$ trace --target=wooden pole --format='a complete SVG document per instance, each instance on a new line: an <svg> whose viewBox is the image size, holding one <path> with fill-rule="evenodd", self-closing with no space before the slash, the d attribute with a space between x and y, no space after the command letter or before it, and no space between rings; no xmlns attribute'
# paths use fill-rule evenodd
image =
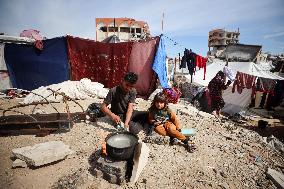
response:
<svg viewBox="0 0 284 189"><path fill-rule="evenodd" d="M164 30L164 11L162 14L162 24L161 22L162 30L162 34Z"/></svg>

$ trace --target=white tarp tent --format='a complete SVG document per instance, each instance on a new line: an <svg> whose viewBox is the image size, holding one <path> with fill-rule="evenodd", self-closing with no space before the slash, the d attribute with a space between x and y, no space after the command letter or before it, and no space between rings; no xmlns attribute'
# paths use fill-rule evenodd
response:
<svg viewBox="0 0 284 189"><path fill-rule="evenodd" d="M250 89L244 89L240 95L238 92L232 93L232 83L227 90L223 91L223 98L225 102L225 105L222 111L231 114L231 115L239 112L242 110L246 109L249 104L251 100L251 96L252 90ZM236 75L237 71L259 77L280 80L284 80L283 78L269 71L267 66L263 66L260 64L256 64L252 62L229 62L228 67L232 69L233 73ZM204 73L203 69L197 71L193 77L193 83L204 86L208 86L209 82L214 78L218 71L223 71L224 65L225 67L226 62L219 60L214 60L212 64L207 64L205 81L204 79L203 81ZM186 78L190 81L191 76L187 74Z"/></svg>

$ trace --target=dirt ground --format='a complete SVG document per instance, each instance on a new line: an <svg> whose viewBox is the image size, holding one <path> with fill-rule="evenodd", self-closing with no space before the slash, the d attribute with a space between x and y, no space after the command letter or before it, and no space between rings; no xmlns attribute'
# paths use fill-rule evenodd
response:
<svg viewBox="0 0 284 189"><path fill-rule="evenodd" d="M55 133L42 137L37 137L33 135L5 136L0 137L0 188L9 188L13 189L26 188L30 189L47 188L85 188L90 189L101 188L187 188L206 189L211 188L218 189L265 188L270 189L277 188L265 175L267 168L272 168L280 172L284 173L284 159L283 155L268 146L264 141L263 137L253 130L243 127L246 123L239 124L224 118L220 123L213 115L201 112L185 102L181 102L170 106L174 111L179 110L178 115L184 128L195 128L197 132L193 139L197 147L196 151L192 153L187 152L182 145L177 145L171 146L167 144L163 145L147 143L147 145L150 149L150 155L147 164L136 183L125 183L120 186L110 183L93 175L91 163L93 154L100 150L104 138L108 133L116 131L108 118L100 118L97 123L89 122L76 124L70 132L62 133ZM12 149L54 140L63 142L68 145L75 153L63 160L52 164L36 168L18 168L12 169ZM135 108L139 110L146 110L149 106L151 102L139 99L136 104ZM0 107L5 109L17 103L17 100L0 100ZM103 101L100 99L94 99L92 100L82 100L78 101L86 110L89 104ZM48 105L39 106L38 111L49 113L54 112L53 108ZM77 112L81 110L75 103L69 102L71 112ZM62 103L54 105L62 112L65 112L65 105ZM32 107L24 108L17 110L27 113L31 112ZM143 138L143 133L139 137Z"/></svg>

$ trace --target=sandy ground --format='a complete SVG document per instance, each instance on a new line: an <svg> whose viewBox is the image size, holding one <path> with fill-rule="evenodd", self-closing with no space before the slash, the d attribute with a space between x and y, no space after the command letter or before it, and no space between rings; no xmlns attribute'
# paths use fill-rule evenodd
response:
<svg viewBox="0 0 284 189"><path fill-rule="evenodd" d="M76 124L70 132L62 133L54 133L44 137L37 137L33 135L25 135L0 137L0 188L9 188L13 189L24 188L30 189L35 188L121 188L194 188L198 189L207 188L233 189L246 188L277 188L266 176L265 173L268 167L284 173L284 157L278 152L270 148L259 134L251 130L245 129L244 124L238 124L227 120L221 123L212 115L200 112L190 105L183 102L171 106L172 109L179 112L178 115L184 128L196 128L197 134L192 138L198 149L192 153L187 152L182 145L177 145L171 146L167 144L162 145L147 143L150 149L150 156L147 164L139 178L135 184L125 183L120 186L114 184L110 184L105 180L95 177L92 173L92 168L91 163L93 154L101 149L101 145L106 134L116 131L108 118L100 118L97 123L89 122ZM61 141L70 146L70 148L76 152L65 159L53 164L32 169L30 168L20 168L12 169L12 149L54 140ZM150 101L139 100L135 108L141 110L145 110L150 106ZM16 100L1 100L0 105L3 109L9 107L17 103ZM102 102L101 98L92 100L83 100L77 101L86 109L92 102ZM39 111L43 111L47 113L55 112L49 105L39 106ZM74 102L69 103L72 112L80 111L80 109ZM65 106L62 102L54 105L64 113ZM27 108L17 109L26 113L30 113L32 108Z"/></svg>

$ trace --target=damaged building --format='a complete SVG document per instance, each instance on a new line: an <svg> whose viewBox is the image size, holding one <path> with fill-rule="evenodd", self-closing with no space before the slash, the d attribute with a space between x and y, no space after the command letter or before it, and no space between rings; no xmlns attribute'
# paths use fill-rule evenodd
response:
<svg viewBox="0 0 284 189"><path fill-rule="evenodd" d="M209 48L208 55L214 58L218 58L222 60L226 60L238 62L248 62L246 61L253 62L266 62L267 60L267 54L263 53L262 50L262 46L260 45L241 44L239 40L239 36L240 34L239 29L236 31L227 31L224 29L216 29L209 32L208 45Z"/></svg>
<svg viewBox="0 0 284 189"><path fill-rule="evenodd" d="M239 37L240 33L239 30L234 32L230 31L226 31L225 29L214 29L209 32L208 44L209 50L209 55L214 55L218 54L218 51L223 50L230 44L238 44L239 42Z"/></svg>
<svg viewBox="0 0 284 189"><path fill-rule="evenodd" d="M136 41L138 40L147 38L151 36L149 27L147 23L143 21L136 21L135 19L129 18L96 18L96 41L102 41L114 35L118 37L121 42L132 41Z"/></svg>

